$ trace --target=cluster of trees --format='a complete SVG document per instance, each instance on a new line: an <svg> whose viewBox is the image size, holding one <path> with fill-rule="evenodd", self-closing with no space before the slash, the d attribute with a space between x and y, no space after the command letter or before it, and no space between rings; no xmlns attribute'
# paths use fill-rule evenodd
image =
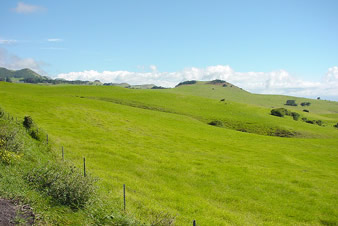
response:
<svg viewBox="0 0 338 226"><path fill-rule="evenodd" d="M271 115L277 116L280 117L284 117L285 115L290 116L292 116L294 120L298 120L300 116L301 115L295 112L292 112L284 108L278 108L276 109L272 109L271 111Z"/></svg>
<svg viewBox="0 0 338 226"><path fill-rule="evenodd" d="M189 80L191 81L186 81L182 82L175 86L176 87L183 85L188 85L195 84L198 82L195 80Z"/></svg>
<svg viewBox="0 0 338 226"><path fill-rule="evenodd" d="M300 114L295 112L292 112L284 108L276 108L271 110L271 115L281 117L288 116L292 116L295 121L299 120L300 116ZM316 124L320 126L324 125L322 124L324 123L320 120L310 120L305 117L301 118L302 121L311 124Z"/></svg>
<svg viewBox="0 0 338 226"><path fill-rule="evenodd" d="M0 78L0 81L9 82L11 83L12 81L10 77L5 77L7 78Z"/></svg>
<svg viewBox="0 0 338 226"><path fill-rule="evenodd" d="M324 123L320 120L310 120L305 117L303 117L302 120L303 121L310 124L316 124L320 126L324 125L322 124Z"/></svg>
<svg viewBox="0 0 338 226"><path fill-rule="evenodd" d="M214 80L211 81L207 83L209 84L221 84L226 83L226 81L218 79Z"/></svg>
<svg viewBox="0 0 338 226"><path fill-rule="evenodd" d="M292 106L298 106L295 101L296 100L287 100L285 105Z"/></svg>

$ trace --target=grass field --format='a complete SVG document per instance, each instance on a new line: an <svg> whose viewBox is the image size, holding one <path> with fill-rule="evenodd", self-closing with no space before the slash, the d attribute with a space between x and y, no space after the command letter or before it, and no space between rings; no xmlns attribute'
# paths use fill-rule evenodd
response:
<svg viewBox="0 0 338 226"><path fill-rule="evenodd" d="M206 85L202 83L165 90L134 90L117 87L89 86L49 86L5 83L0 81L0 105L15 117L29 115L46 131L56 147L64 146L66 158L81 166L82 156L86 157L88 170L94 175L100 178L100 192L113 201L122 200L122 185L127 184L127 210L129 214L145 222L151 222L155 217L176 216L176 225L189 225L194 218L199 225L338 225L338 130L332 126L338 122L338 103L320 100L308 100L300 98L294 98L298 103L304 100L312 102L309 113L302 112L302 107L287 107L293 111L297 112L310 119L321 119L325 126L312 125L301 121L294 121L291 117L279 118L269 114L272 107L285 107L284 103L291 97L267 95L254 95L236 88ZM297 132L297 136L290 138L261 135L278 128ZM224 128L207 125L211 120L221 120L224 124Z"/></svg>

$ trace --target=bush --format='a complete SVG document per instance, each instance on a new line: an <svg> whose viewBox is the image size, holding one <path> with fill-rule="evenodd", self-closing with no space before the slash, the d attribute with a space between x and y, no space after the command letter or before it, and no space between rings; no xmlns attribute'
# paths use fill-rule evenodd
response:
<svg viewBox="0 0 338 226"><path fill-rule="evenodd" d="M310 106L312 104L309 102L303 102L302 101L301 106Z"/></svg>
<svg viewBox="0 0 338 226"><path fill-rule="evenodd" d="M301 115L295 112L291 112L291 117L292 115L293 119L297 121L299 118L300 116Z"/></svg>
<svg viewBox="0 0 338 226"><path fill-rule="evenodd" d="M296 135L296 133L292 131L284 130L286 129L281 129L277 128L271 135L275 136L284 137L292 137Z"/></svg>
<svg viewBox="0 0 338 226"><path fill-rule="evenodd" d="M284 115L290 115L290 113L287 109L283 108L279 108L275 109L272 109L271 111L271 115L277 116L280 117L284 117Z"/></svg>
<svg viewBox="0 0 338 226"><path fill-rule="evenodd" d="M337 124L332 127L334 127L338 129L338 122Z"/></svg>
<svg viewBox="0 0 338 226"><path fill-rule="evenodd" d="M26 129L30 129L32 127L33 123L33 119L29 116L25 116L24 119L23 124Z"/></svg>
<svg viewBox="0 0 338 226"><path fill-rule="evenodd" d="M301 120L305 122L307 121L307 118L306 117L302 117Z"/></svg>
<svg viewBox="0 0 338 226"><path fill-rule="evenodd" d="M19 159L20 159L21 156L10 151L5 150L0 148L0 161L3 163L7 165L12 164Z"/></svg>
<svg viewBox="0 0 338 226"><path fill-rule="evenodd" d="M315 123L320 126L324 125L322 124L324 123L320 120L315 120Z"/></svg>
<svg viewBox="0 0 338 226"><path fill-rule="evenodd" d="M304 108L303 112L309 112L309 110L305 109Z"/></svg>
<svg viewBox="0 0 338 226"><path fill-rule="evenodd" d="M39 136L39 132L37 128L32 128L29 130L29 134L33 139L41 141L41 137Z"/></svg>
<svg viewBox="0 0 338 226"><path fill-rule="evenodd" d="M293 106L297 106L296 102L294 101L296 100L287 100L286 104L285 105Z"/></svg>
<svg viewBox="0 0 338 226"><path fill-rule="evenodd" d="M0 127L0 142L1 140L0 149L1 149L15 153L17 153L21 152L24 146L23 140L19 138L21 138L19 134L20 133L19 129L8 124L1 124Z"/></svg>
<svg viewBox="0 0 338 226"><path fill-rule="evenodd" d="M4 117L5 113L4 111L0 106L0 118Z"/></svg>
<svg viewBox="0 0 338 226"><path fill-rule="evenodd" d="M316 122L315 120L306 120L306 123L313 124L317 123Z"/></svg>
<svg viewBox="0 0 338 226"><path fill-rule="evenodd" d="M24 145L22 138L20 135L20 131L15 127L9 123L3 123L3 120L0 126L0 161L5 164L8 165L13 163L21 157L20 153L23 149Z"/></svg>
<svg viewBox="0 0 338 226"><path fill-rule="evenodd" d="M48 195L52 197L55 201L63 205L66 205L74 209L82 208L95 193L94 188L94 180L88 176L84 177L75 167L62 164L64 165L50 164L51 163L39 168L35 168L25 175L24 179L36 189L44 192Z"/></svg>
<svg viewBox="0 0 338 226"><path fill-rule="evenodd" d="M208 124L213 126L222 127L223 127L223 123L221 121L215 120L208 123Z"/></svg>

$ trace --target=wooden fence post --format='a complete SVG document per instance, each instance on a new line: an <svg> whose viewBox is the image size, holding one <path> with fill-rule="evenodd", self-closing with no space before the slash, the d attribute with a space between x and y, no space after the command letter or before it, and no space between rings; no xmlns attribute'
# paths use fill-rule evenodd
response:
<svg viewBox="0 0 338 226"><path fill-rule="evenodd" d="M126 197L125 188L125 184L123 184L123 192L124 206L124 212L126 209Z"/></svg>
<svg viewBox="0 0 338 226"><path fill-rule="evenodd" d="M86 177L86 161L84 156L83 161L84 173L84 177Z"/></svg>

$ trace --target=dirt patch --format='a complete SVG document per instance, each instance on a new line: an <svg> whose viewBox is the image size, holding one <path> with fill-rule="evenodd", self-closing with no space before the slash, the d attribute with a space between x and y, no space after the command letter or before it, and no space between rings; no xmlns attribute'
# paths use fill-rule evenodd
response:
<svg viewBox="0 0 338 226"><path fill-rule="evenodd" d="M34 223L35 216L33 213L32 208L27 205L20 205L19 202L11 200L1 199L0 197L0 225L4 225L9 226L18 224L23 225L33 225Z"/></svg>

